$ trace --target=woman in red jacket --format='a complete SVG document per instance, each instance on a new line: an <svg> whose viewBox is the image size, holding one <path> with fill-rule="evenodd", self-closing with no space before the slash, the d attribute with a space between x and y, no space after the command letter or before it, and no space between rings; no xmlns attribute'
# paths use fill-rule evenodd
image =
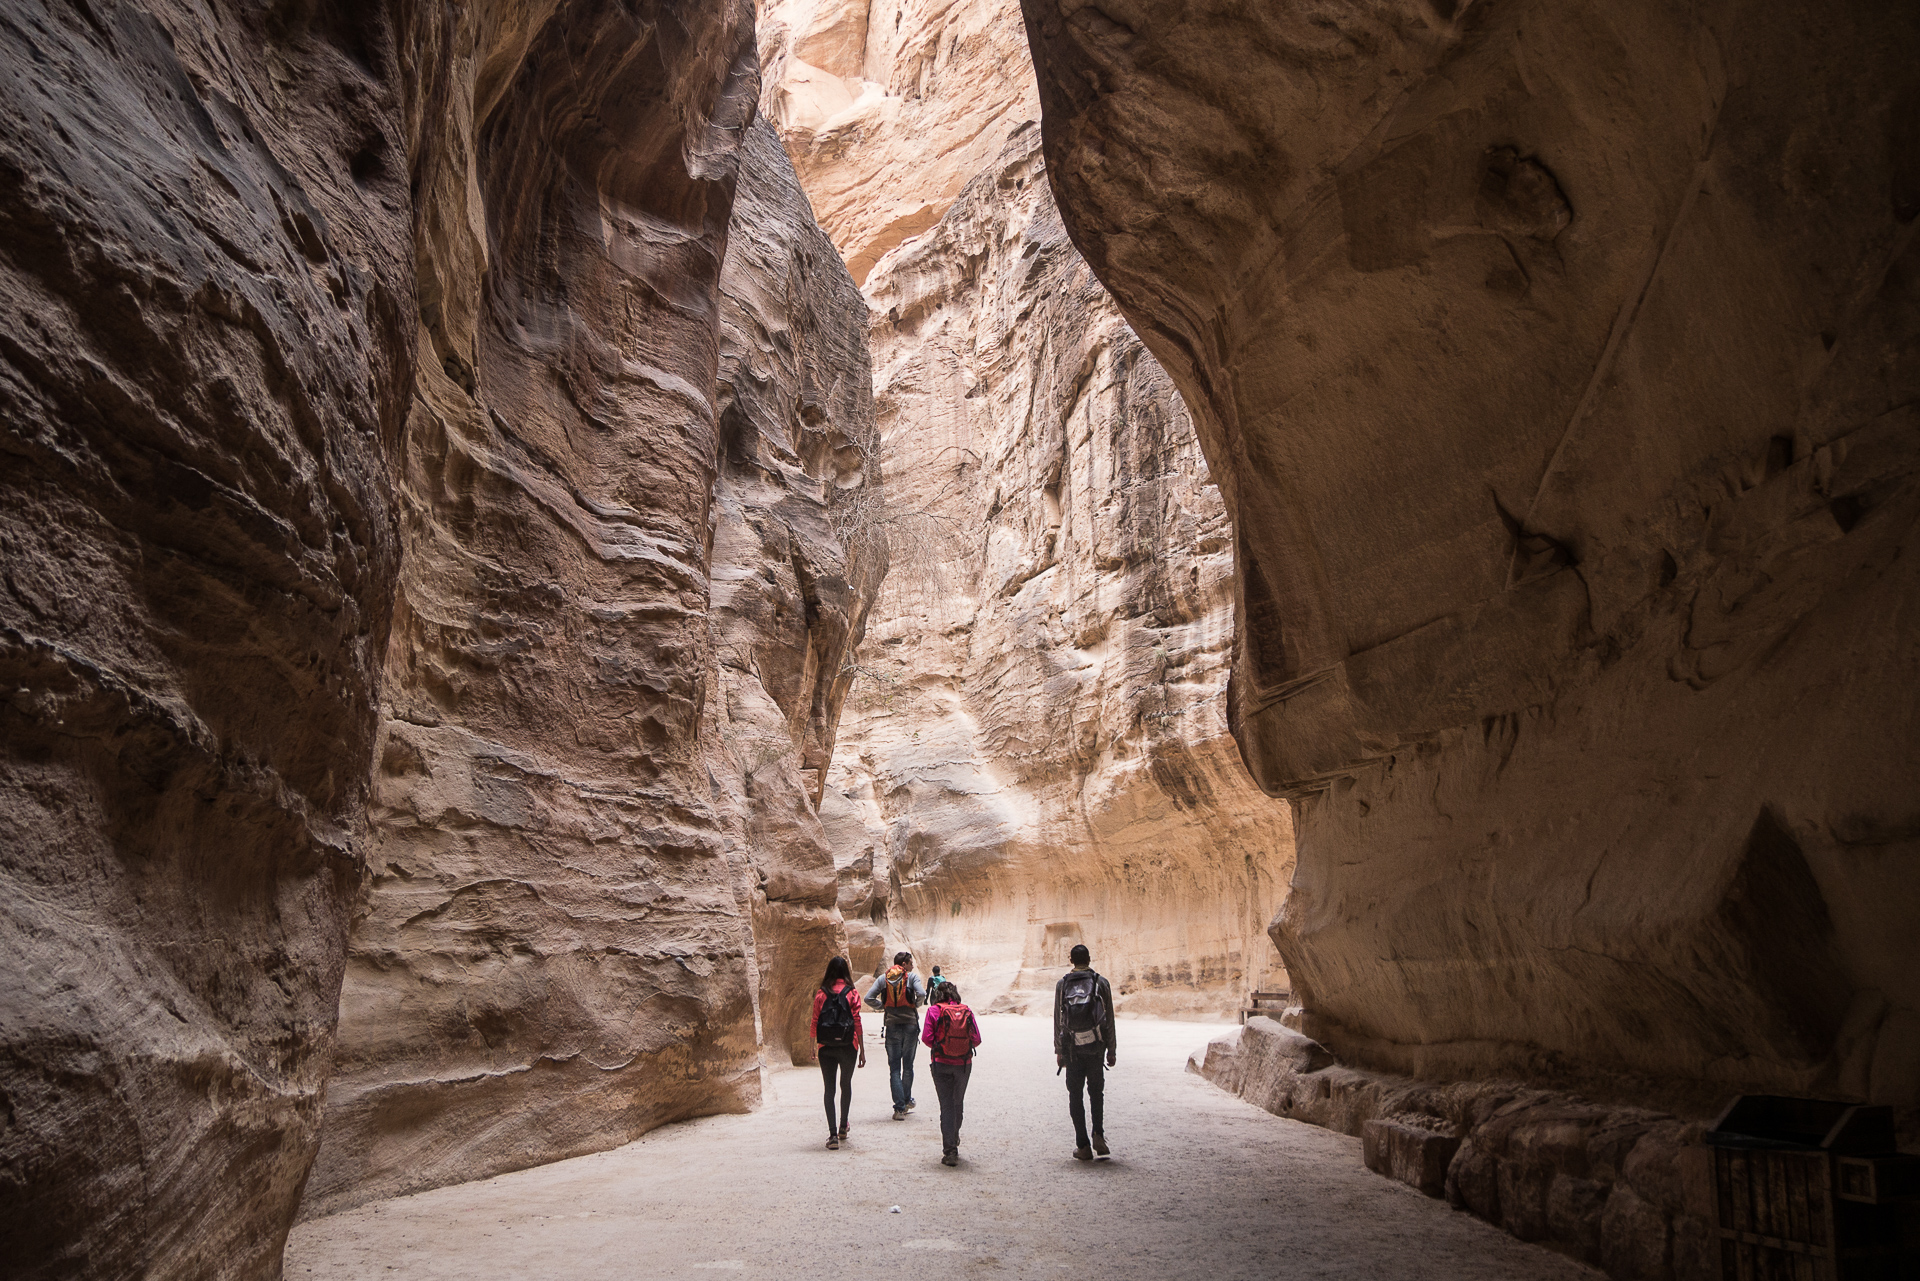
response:
<svg viewBox="0 0 1920 1281"><path fill-rule="evenodd" d="M812 1003L811 1031L825 1086L824 1098L829 1128L827 1147L836 1150L847 1137L853 1072L856 1065L866 1066L858 992L851 981L849 962L844 956L831 958ZM834 1098L836 1074L839 1078L839 1108L837 1129Z"/></svg>
<svg viewBox="0 0 1920 1281"><path fill-rule="evenodd" d="M958 1165L958 1137L974 1049L982 1041L976 1016L962 1001L957 987L949 981L935 988L926 1015L921 1041L931 1049L931 1071L940 1107L943 1144L943 1165Z"/></svg>

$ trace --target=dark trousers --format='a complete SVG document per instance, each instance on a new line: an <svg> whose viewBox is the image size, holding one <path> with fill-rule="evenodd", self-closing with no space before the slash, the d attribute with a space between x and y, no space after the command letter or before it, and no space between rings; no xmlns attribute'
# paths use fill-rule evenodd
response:
<svg viewBox="0 0 1920 1281"><path fill-rule="evenodd" d="M935 1061L930 1067L939 1104L944 1151L957 1151L959 1135L963 1117L964 1101L970 1074L970 1064L948 1064Z"/></svg>
<svg viewBox="0 0 1920 1281"><path fill-rule="evenodd" d="M853 1076L857 1060L858 1047L850 1045L819 1045L818 1056L824 1084L824 1104L830 1131L836 1131L847 1127ZM839 1079L839 1109L837 1126L834 1099L836 1073Z"/></svg>
<svg viewBox="0 0 1920 1281"><path fill-rule="evenodd" d="M918 1029L912 1021L887 1019L884 1024L884 1034L894 1110L903 1110L913 1099L914 1061L919 1044Z"/></svg>
<svg viewBox="0 0 1920 1281"><path fill-rule="evenodd" d="M1076 1135L1077 1147L1090 1147L1086 1112L1082 1098L1082 1085L1091 1103L1092 1133L1103 1135L1104 1047L1096 1045L1093 1052L1074 1052L1069 1055L1065 1071L1066 1084L1069 1094L1069 1109Z"/></svg>

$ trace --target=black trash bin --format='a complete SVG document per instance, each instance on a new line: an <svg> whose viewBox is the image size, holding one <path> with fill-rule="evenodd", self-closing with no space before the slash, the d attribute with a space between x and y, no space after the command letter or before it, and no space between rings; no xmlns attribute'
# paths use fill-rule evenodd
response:
<svg viewBox="0 0 1920 1281"><path fill-rule="evenodd" d="M1722 1281L1920 1281L1920 1158L1897 1153L1891 1108L1787 1097L1749 1095L1735 1098L1704 1137L1712 1153Z"/></svg>

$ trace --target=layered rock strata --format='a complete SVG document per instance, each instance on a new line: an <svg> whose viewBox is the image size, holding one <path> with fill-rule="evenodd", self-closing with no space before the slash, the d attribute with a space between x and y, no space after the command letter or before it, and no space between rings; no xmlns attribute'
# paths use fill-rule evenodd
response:
<svg viewBox="0 0 1920 1281"><path fill-rule="evenodd" d="M367 856L365 809L377 686L399 556L394 468L414 365L413 253L392 27L385 14L231 4L24 3L0 17L0 451L0 667L0 1189L0 1254L9 1277L271 1276L319 1134L322 1081L354 892Z"/></svg>
<svg viewBox="0 0 1920 1281"><path fill-rule="evenodd" d="M804 1040L805 991L841 944L833 861L812 808L846 688L842 657L857 639L884 561L846 552L829 518L835 501L869 481L872 419L860 297L808 208L770 126L753 124L737 156L663 182L675 153L697 157L721 129L739 129L752 100L724 95L623 192L578 185L560 172L533 183L554 205L523 209L518 166L553 163L604 130L620 163L630 139L658 132L660 103L636 92L679 64L630 66L633 87L608 86L641 113L623 121L550 81L580 60L530 57L481 136L487 209L488 270L481 284L475 390L429 372L410 436L408 541L376 787L374 873L352 941L325 1138L305 1214L616 1146L665 1121L758 1101L757 1004L769 1051ZM588 54L611 38L562 25L547 37ZM618 234L579 236L596 219ZM646 43L630 32L607 51Z"/></svg>
<svg viewBox="0 0 1920 1281"><path fill-rule="evenodd" d="M937 224L960 191L995 157L1014 129L1038 119L1038 103L1017 4L998 0L762 0L759 36L767 113L779 128L819 219L839 247L860 284L888 251Z"/></svg>
<svg viewBox="0 0 1920 1281"><path fill-rule="evenodd" d="M1920 210L1920 10L1866 3L1588 9L1548 3L1283 7L1025 0L1043 102L1049 174L1076 242L1185 395L1235 521L1238 631L1230 715L1260 785L1298 802L1300 870L1276 931L1314 1034L1351 1063L1433 1076L1538 1071L1566 1063L1745 1090L1834 1093L1898 1104L1920 1103L1920 1012L1911 978L1920 923L1913 761L1920 758L1920 642L1914 629L1920 327L1913 227Z"/></svg>
<svg viewBox="0 0 1920 1281"><path fill-rule="evenodd" d="M883 550L833 517L876 473L862 303L765 126L750 130L758 91L751 13L745 4L177 5L15 6L0 23L8 124L0 127L0 287L17 322L0 339L0 403L10 464L0 476L0 662L6 663L0 1014L0 1255L15 1276L272 1276L322 1134L322 1076L335 1066L309 1211L611 1145L671 1116L745 1105L757 1094L757 1047L791 1042L799 978L839 945L834 865L813 810Z"/></svg>
<svg viewBox="0 0 1920 1281"><path fill-rule="evenodd" d="M822 813L841 851L843 910L859 967L874 966L899 945L962 981L970 1000L1016 1009L1045 1001L1073 943L1088 943L1125 1012L1229 1014L1256 983L1286 984L1264 930L1286 889L1293 853L1287 814L1252 786L1227 731L1222 698L1231 639L1232 554L1223 504L1206 474L1181 400L1069 244L1044 180L1037 128L1019 130L934 229L888 256L868 282L886 499L865 516L891 543L893 566L869 630Z"/></svg>

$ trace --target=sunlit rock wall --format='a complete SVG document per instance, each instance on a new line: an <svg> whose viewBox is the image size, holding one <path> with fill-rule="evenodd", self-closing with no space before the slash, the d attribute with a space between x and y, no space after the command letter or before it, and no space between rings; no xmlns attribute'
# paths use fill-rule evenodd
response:
<svg viewBox="0 0 1920 1281"><path fill-rule="evenodd" d="M1038 104L1018 6L1005 0L761 0L759 35L766 111L781 133L819 220L840 248L856 281L863 284L879 259L893 247L935 225L974 175L991 163L1013 129L1038 119Z"/></svg>
<svg viewBox="0 0 1920 1281"><path fill-rule="evenodd" d="M405 153L391 27L377 7L345 21L329 6L21 1L0 19L0 667L0 1269L10 1277L257 1277L277 1274L280 1248L319 1135L321 1088L351 906L367 852L365 808L375 702L399 551L393 475L413 370L413 285Z"/></svg>
<svg viewBox="0 0 1920 1281"><path fill-rule="evenodd" d="M691 45L664 24L633 30L621 9L553 16L500 86L476 147L488 255L478 281L455 270L471 250L448 253L447 297L474 296L474 329L449 335L455 361L474 351L472 390L455 362L427 374L409 439L410 524L376 791L374 876L353 939L326 1135L306 1214L618 1145L669 1119L748 1106L759 1099L756 1000L770 1050L788 1049L806 986L841 943L833 865L812 806L845 691L842 654L857 638L883 562L847 554L828 518L834 498L867 482L872 419L860 296L810 214L770 126L745 129L755 86L744 10ZM706 97L659 97L677 73Z"/></svg>
<svg viewBox="0 0 1920 1281"><path fill-rule="evenodd" d="M1316 1034L1349 1061L1415 1073L1545 1072L1570 1067L1920 1103L1920 1009L1912 980L1920 922L1915 516L1920 513L1920 258L1920 9L1860 2L1585 6L1539 1L1257 7L1221 2L1025 0L1044 108L1049 174L1076 242L1184 392L1236 523L1239 609L1232 717L1254 777L1300 804L1300 871L1276 932Z"/></svg>
<svg viewBox="0 0 1920 1281"><path fill-rule="evenodd" d="M1087 942L1125 1011L1230 1014L1256 983L1285 984L1265 928L1285 891L1293 856L1288 814L1251 784L1227 731L1223 699L1231 641L1232 557L1228 525L1179 398L1068 242L1044 181L1037 128L1026 127L967 188L937 228L887 257L868 283L887 499L867 514L891 542L893 567L866 637L822 816L837 835L845 871L841 904L862 967L905 945L967 985L969 999L1010 1009L1045 1001L1073 943Z"/></svg>

